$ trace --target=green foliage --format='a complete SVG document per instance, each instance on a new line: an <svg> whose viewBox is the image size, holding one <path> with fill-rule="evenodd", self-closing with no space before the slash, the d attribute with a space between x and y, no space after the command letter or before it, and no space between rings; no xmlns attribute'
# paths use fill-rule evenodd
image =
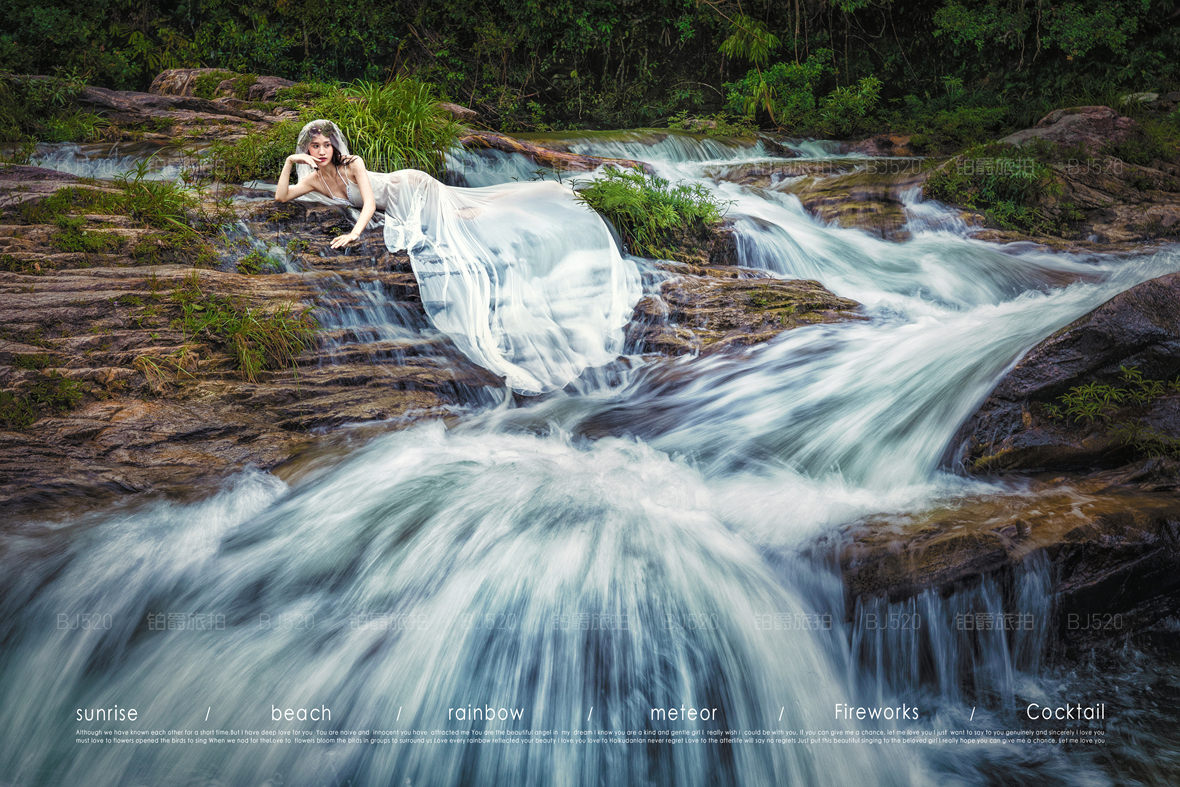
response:
<svg viewBox="0 0 1180 787"><path fill-rule="evenodd" d="M276 91L276 98L280 103L297 108L333 94L338 88L337 84L321 81L305 81L296 83L288 87L282 88Z"/></svg>
<svg viewBox="0 0 1180 787"><path fill-rule="evenodd" d="M768 30L764 23L740 13L731 20L728 37L720 44L719 51L730 58L749 62L760 68L766 64L770 56L780 46L780 39Z"/></svg>
<svg viewBox="0 0 1180 787"><path fill-rule="evenodd" d="M740 118L735 118L725 113L718 113L704 117L690 116L685 110L668 118L667 127L694 133L702 133L710 137L751 137L757 134L757 128L748 120Z"/></svg>
<svg viewBox="0 0 1180 787"><path fill-rule="evenodd" d="M1060 193L1060 184L1049 163L1061 155L1056 146L1042 140L1019 146L1002 143L990 143L972 146L937 170L924 184L926 197L984 212L991 222L1001 227L1034 233L1063 234L1069 221L1079 218L1071 205L1060 205L1058 212L1050 211L1044 204L1046 199Z"/></svg>
<svg viewBox="0 0 1180 787"><path fill-rule="evenodd" d="M39 268L35 266L34 261L30 259L22 260L10 254L2 254L0 257L0 271L29 274L34 274L39 272Z"/></svg>
<svg viewBox="0 0 1180 787"><path fill-rule="evenodd" d="M1102 147L1101 152L1114 156L1128 163L1144 166L1154 166L1160 161L1173 163L1180 159L1180 122L1174 112L1172 116L1159 119L1144 118L1126 139L1116 142L1109 142Z"/></svg>
<svg viewBox="0 0 1180 787"><path fill-rule="evenodd" d="M215 97L217 89L223 81L234 78L236 76L233 72L221 70L217 70L199 75L193 81L193 95L201 98L210 99Z"/></svg>
<svg viewBox="0 0 1180 787"><path fill-rule="evenodd" d="M828 49L819 49L801 63L776 63L768 68L750 70L739 82L727 83L726 109L752 120L760 110L765 111L771 122L798 135L845 137L870 131L879 121L878 112L883 82L874 75L862 77L854 84L836 87L826 94L821 94L822 86L830 82L833 72L830 62L834 54Z"/></svg>
<svg viewBox="0 0 1180 787"><path fill-rule="evenodd" d="M61 365L61 360L58 356L48 353L31 353L14 356L12 365L17 368L32 370L38 370Z"/></svg>
<svg viewBox="0 0 1180 787"><path fill-rule="evenodd" d="M90 141L99 140L110 123L92 112L79 110L73 102L84 88L84 81L75 75L39 79L0 74L0 143Z"/></svg>
<svg viewBox="0 0 1180 787"><path fill-rule="evenodd" d="M1051 3L1041 0L1031 3L1013 4L991 0L964 3L959 0L950 0L934 13L935 37L945 35L957 44L971 45L980 51L989 46L1002 45L1009 49L1027 48L1041 50L1057 49L1070 57L1082 57L1097 49L1118 55L1125 54L1127 45L1140 23L1140 14L1149 10L1150 2L1112 2L1108 0L1085 0L1081 2Z"/></svg>
<svg viewBox="0 0 1180 787"><path fill-rule="evenodd" d="M46 224L55 223L63 216L74 212L97 213L108 215L115 215L124 213L121 194L84 187L65 187L40 200L31 200L21 203L16 212L25 224Z"/></svg>
<svg viewBox="0 0 1180 787"><path fill-rule="evenodd" d="M727 91L725 109L737 115L753 119L759 109L765 109L774 123L793 132L804 134L817 128L822 123L817 113L818 101L816 95L821 83L830 72L831 49L820 49L801 63L776 63L764 70L750 70L740 81L724 84Z"/></svg>
<svg viewBox="0 0 1180 787"><path fill-rule="evenodd" d="M841 138L870 131L877 120L875 115L882 85L881 81L874 76L860 78L855 86L838 87L821 100L819 110L820 124L825 133Z"/></svg>
<svg viewBox="0 0 1180 787"><path fill-rule="evenodd" d="M111 253L120 249L124 241L118 234L83 230L87 220L80 216L60 216L56 222L59 229L50 236L50 241L59 251L66 252L101 253Z"/></svg>
<svg viewBox="0 0 1180 787"><path fill-rule="evenodd" d="M96 0L75 4L49 0L11 5L0 40L0 69L45 75L61 68L105 87L145 90L161 69L177 67L211 67L239 74L234 91L242 96L247 74L271 74L295 79L384 81L394 74L409 74L439 86L441 93L480 112L482 123L505 129L648 126L680 111L702 116L723 109L722 82L740 81L747 65L765 73L778 59L804 62L821 50L832 51L831 71L812 93L817 105L836 86L855 89L868 76L882 81L880 100L889 106L912 94L925 103L947 77L961 80L971 92L985 87L993 98L958 102L957 107L1006 107L1009 122L1029 126L1051 108L1109 102L1101 97L1118 90L1166 92L1180 87L1180 32L1169 0L919 0L909 3L880 0L746 4L665 0L619 3L608 0L558 0L524 3L506 0L357 3L257 3ZM768 117L778 109L769 98L776 81L767 77L739 91L755 98L756 112ZM84 124L68 131L64 122L47 134L76 136ZM799 124L774 118L770 121L792 129ZM964 135L956 144L980 141Z"/></svg>
<svg viewBox="0 0 1180 787"><path fill-rule="evenodd" d="M1131 417L1127 410L1149 406L1161 397L1180 393L1180 376L1170 381L1146 378L1137 367L1121 366L1119 384L1100 383L1095 381L1073 387L1044 408L1045 414L1053 420L1105 425L1110 435L1142 456L1180 458L1180 439L1163 433L1138 418Z"/></svg>
<svg viewBox="0 0 1180 787"><path fill-rule="evenodd" d="M300 122L282 121L259 133L252 133L233 143L215 142L210 150L211 173L216 180L227 183L241 183L251 180L276 178L283 166L287 157L294 152L301 126Z"/></svg>
<svg viewBox="0 0 1180 787"><path fill-rule="evenodd" d="M14 391L0 391L0 424L9 429L24 429L43 417L62 413L74 408L81 401L83 394L78 383L58 373L39 374L29 383Z"/></svg>
<svg viewBox="0 0 1180 787"><path fill-rule="evenodd" d="M173 294L173 300L181 306L182 314L179 323L188 335L206 337L230 353L243 377L253 383L262 370L294 366L296 357L302 352L314 345L319 325L307 310L296 313L292 304L284 304L271 313L245 306L237 299L202 293L199 276L195 271Z"/></svg>
<svg viewBox="0 0 1180 787"><path fill-rule="evenodd" d="M665 179L635 170L607 169L604 177L579 191L578 199L607 218L621 234L631 253L648 257L676 257L673 247L678 236L720 222L725 208L701 185L671 184Z"/></svg>
<svg viewBox="0 0 1180 787"><path fill-rule="evenodd" d="M250 275L277 273L283 271L282 261L254 249L243 257L236 263L236 268L239 273Z"/></svg>
<svg viewBox="0 0 1180 787"><path fill-rule="evenodd" d="M116 180L123 193L123 207L126 214L153 227L182 233L197 234L188 222L188 213L196 208L196 199L186 188L176 181L152 180L146 177L150 169L150 160L139 160L135 169L120 176Z"/></svg>
<svg viewBox="0 0 1180 787"><path fill-rule="evenodd" d="M1180 377L1170 381L1146 378L1137 367L1120 366L1120 385L1113 385L1094 381L1073 387L1059 397L1056 404L1047 409L1049 416L1059 420L1069 419L1081 423L1110 422L1121 408L1133 406L1140 407L1148 405L1167 393L1180 393Z"/></svg>
<svg viewBox="0 0 1180 787"><path fill-rule="evenodd" d="M304 108L298 121L282 121L260 134L253 134L233 143L215 143L211 153L213 176L224 183L276 178L287 157L294 152L299 132L305 122L328 117L341 127L352 153L360 156L371 171L390 171L413 167L437 175L445 168L444 152L456 143L459 125L438 106L439 97L431 85L409 78L397 78L385 84L358 81L344 87L333 87L320 83L285 88L283 100L310 99L310 105Z"/></svg>
<svg viewBox="0 0 1180 787"><path fill-rule="evenodd" d="M1124 445L1133 448L1137 454L1144 456L1180 458L1180 440L1164 433L1138 419L1131 419L1113 425L1110 430L1112 435Z"/></svg>
<svg viewBox="0 0 1180 787"><path fill-rule="evenodd" d="M385 172L413 167L436 175L445 168L444 152L456 143L460 126L438 106L439 97L433 85L411 78L399 77L383 84L358 81L315 101L312 106L313 115L332 119L339 125L350 146L350 151L362 157L370 169Z"/></svg>

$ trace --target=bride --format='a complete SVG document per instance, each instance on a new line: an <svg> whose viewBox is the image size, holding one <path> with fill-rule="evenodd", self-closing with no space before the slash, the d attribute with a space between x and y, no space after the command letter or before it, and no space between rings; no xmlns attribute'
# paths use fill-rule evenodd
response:
<svg viewBox="0 0 1180 787"><path fill-rule="evenodd" d="M390 251L408 250L426 313L436 328L447 334L472 361L505 378L508 387L529 395L562 388L587 368L608 363L622 351L624 330L642 290L635 263L622 257L604 219L576 200L573 190L553 181L510 183L478 188L449 187L420 170L408 169L389 173L369 172L360 157L350 154L338 125L328 120L315 120L303 127L295 153L287 158L274 194L280 203L299 198L337 205L356 220L352 231L333 239L330 246L340 249L358 239L364 228L384 224L384 241ZM293 164L297 170L298 184L288 185Z"/></svg>

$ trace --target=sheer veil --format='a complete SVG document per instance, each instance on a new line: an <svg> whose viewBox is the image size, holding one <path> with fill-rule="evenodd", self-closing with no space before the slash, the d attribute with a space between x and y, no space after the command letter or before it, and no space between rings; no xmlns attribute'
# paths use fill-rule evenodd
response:
<svg viewBox="0 0 1180 787"><path fill-rule="evenodd" d="M308 122L301 130L297 140L295 153L307 153L308 147L313 136L319 134L327 137L335 150L339 152L341 157L347 159L350 155L347 143L339 127L331 120L321 119ZM300 162L295 165L299 182L304 182L306 178L310 177L313 171L309 165Z"/></svg>

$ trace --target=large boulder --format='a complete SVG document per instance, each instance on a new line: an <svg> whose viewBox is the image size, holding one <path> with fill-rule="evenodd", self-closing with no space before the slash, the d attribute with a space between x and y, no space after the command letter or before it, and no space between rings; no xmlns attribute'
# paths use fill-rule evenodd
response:
<svg viewBox="0 0 1180 787"><path fill-rule="evenodd" d="M1114 108L1103 106L1079 106L1054 110L1040 119L1034 127L1012 133L999 141L1019 145L1037 138L1064 145L1081 144L1093 151L1108 143L1126 139L1136 124L1131 118L1121 116Z"/></svg>
<svg viewBox="0 0 1180 787"><path fill-rule="evenodd" d="M1180 276L1179 272L1145 282L1126 291L1047 338L1031 350L995 388L972 418L963 425L953 446L953 460L974 471L1029 471L1115 467L1146 453L1169 453L1170 440L1180 439L1180 391L1171 383L1180 372ZM1163 389L1148 397L1121 397L1101 406L1099 399L1112 394L1105 388L1093 388L1089 395L1078 395L1080 386L1106 386L1115 391L1137 392L1141 387L1125 375L1124 368L1136 370L1146 380L1161 381ZM1070 417L1070 402L1061 398L1072 391L1095 408L1090 416Z"/></svg>

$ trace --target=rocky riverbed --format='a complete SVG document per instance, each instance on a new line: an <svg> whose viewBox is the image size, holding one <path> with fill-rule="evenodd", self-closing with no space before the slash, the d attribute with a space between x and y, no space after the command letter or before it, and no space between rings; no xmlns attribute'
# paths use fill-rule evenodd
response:
<svg viewBox="0 0 1180 787"><path fill-rule="evenodd" d="M7 166L0 171L0 381L6 425L0 435L0 504L15 515L60 511L96 498L123 498L130 492L198 493L241 467L294 468L330 428L369 423L373 430L397 429L425 418L460 418L499 400L500 382L466 360L445 337L427 330L408 257L387 252L375 233L345 252L327 248L343 224L329 208L274 204L245 189L232 189L237 230L206 245L183 245L128 215L79 211L40 217L27 210L64 189L110 191L112 185L33 167ZM1047 555L1054 564L1060 615L1095 609L1128 613L1140 628L1156 623L1176 598L1180 411L1180 279L1178 273L1136 286L1047 339L1026 355L964 424L946 457L947 467L1026 485L1021 491L905 517L868 517L816 545L841 565L850 603L861 597L904 598L929 589L949 593L988 577L1013 577L1031 555ZM791 281L740 266L732 232L723 226L703 239L684 239L682 261L659 261L629 328L628 352L650 358L725 352L765 342L798 325L861 319L857 304L810 281ZM1131 163L1100 152L1108 142L1132 138L1136 123L1105 107L1064 109L1002 141L1014 145L1038 139L1080 147L1106 167L1099 175L1054 165L1063 188L1045 210L1068 202L1082 212L1067 234L1053 237L984 226L986 215L964 207L959 219L977 226L976 239L1031 242L1074 251L1131 251L1173 239L1180 230L1180 190L1175 162ZM818 219L897 241L907 240L905 207L939 167L962 166L962 159L920 161L898 139L886 136L847 147L887 158L733 164L712 172L716 178L795 196ZM172 73L144 94L86 88L78 101L118 121L129 140L198 141L248 135L294 114L266 103L281 84L263 77L250 85L220 84L213 99L192 95L194 74ZM267 314L289 309L322 317L315 341L288 365L245 378L228 348L209 335L189 335L180 321L185 288ZM463 144L522 154L547 167L586 171L609 161L470 128ZM373 292L417 330L413 338L381 336L346 316L362 314ZM239 272L240 259L257 249L280 249L283 271ZM62 241L71 230L93 244L82 249Z"/></svg>

